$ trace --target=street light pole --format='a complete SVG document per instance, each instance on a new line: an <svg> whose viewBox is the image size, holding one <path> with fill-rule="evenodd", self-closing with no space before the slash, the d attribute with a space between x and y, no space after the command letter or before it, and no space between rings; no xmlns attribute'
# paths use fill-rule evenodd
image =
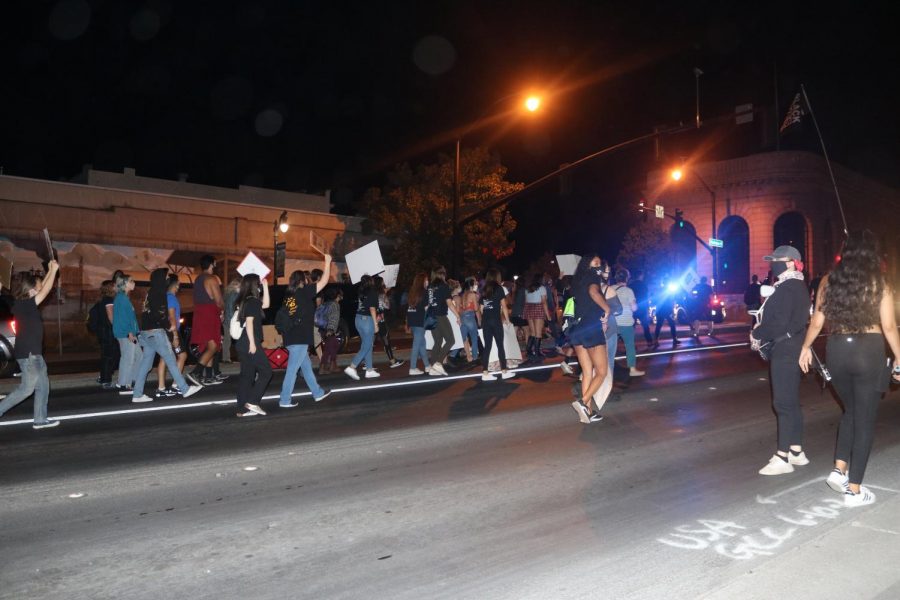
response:
<svg viewBox="0 0 900 600"><path fill-rule="evenodd" d="M693 168L690 171L709 193L711 200L711 238L717 239L716 199L716 193L701 176ZM711 246L712 259L713 289L717 291L719 281L718 274L717 256L718 246Z"/></svg>
<svg viewBox="0 0 900 600"><path fill-rule="evenodd" d="M454 179L453 188L452 221L451 260L451 272L453 276L459 278L461 248L460 231L460 226L458 217L460 202L460 166L461 138L457 138L455 149Z"/></svg>

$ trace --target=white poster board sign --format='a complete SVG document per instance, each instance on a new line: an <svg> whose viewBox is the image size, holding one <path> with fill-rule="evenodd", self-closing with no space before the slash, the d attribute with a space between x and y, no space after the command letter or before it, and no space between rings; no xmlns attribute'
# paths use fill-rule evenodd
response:
<svg viewBox="0 0 900 600"><path fill-rule="evenodd" d="M265 279L270 272L270 270L251 250L237 267L237 271L243 276L250 274L255 274L259 275L260 279Z"/></svg>
<svg viewBox="0 0 900 600"><path fill-rule="evenodd" d="M345 259L352 282L354 284L358 283L363 275L368 275L372 276L377 275L385 271L385 267L377 240L365 245L358 249L346 254Z"/></svg>
<svg viewBox="0 0 900 600"><path fill-rule="evenodd" d="M385 265L384 273L382 275L386 289L390 289L396 287L400 266L398 263L393 265Z"/></svg>
<svg viewBox="0 0 900 600"><path fill-rule="evenodd" d="M328 253L328 248L326 240L322 236L318 235L314 230L310 230L310 246L315 250L324 256Z"/></svg>
<svg viewBox="0 0 900 600"><path fill-rule="evenodd" d="M459 325L455 317L449 313L448 318L450 322L454 337L454 343L450 350L460 349L464 347L464 343ZM434 341L431 330L426 330L425 335L426 345L426 349L431 350L434 346Z"/></svg>
<svg viewBox="0 0 900 600"><path fill-rule="evenodd" d="M577 265L581 258L579 255L571 254L565 255L556 255L557 264L558 264L560 272L560 276L574 275Z"/></svg>
<svg viewBox="0 0 900 600"><path fill-rule="evenodd" d="M503 324L503 342L506 358L508 362L516 361L516 364L522 360L521 350L516 335L514 326L511 323L507 322ZM495 363L499 361L499 357L496 343L492 344L491 351L488 360L489 364ZM483 330L479 329L479 337L484 347L484 341Z"/></svg>

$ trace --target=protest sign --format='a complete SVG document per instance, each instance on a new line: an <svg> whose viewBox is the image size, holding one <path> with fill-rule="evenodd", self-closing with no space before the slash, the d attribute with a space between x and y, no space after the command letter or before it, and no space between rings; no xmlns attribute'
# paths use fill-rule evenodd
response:
<svg viewBox="0 0 900 600"><path fill-rule="evenodd" d="M389 289L396 287L398 277L400 264L395 264L393 265L385 265L384 272L382 276L384 280L385 287Z"/></svg>
<svg viewBox="0 0 900 600"><path fill-rule="evenodd" d="M379 246L377 241L374 241L345 255L345 261L353 284L359 283L363 275L375 276L383 272L385 268Z"/></svg>
<svg viewBox="0 0 900 600"><path fill-rule="evenodd" d="M567 254L565 255L556 255L556 258L560 273L560 277L568 275L574 275L577 265L581 258L579 255L571 254Z"/></svg>
<svg viewBox="0 0 900 600"><path fill-rule="evenodd" d="M323 237L319 235L314 231L310 229L310 246L315 250L324 256L324 255L328 254L328 246L326 241Z"/></svg>
<svg viewBox="0 0 900 600"><path fill-rule="evenodd" d="M266 278L270 271L270 270L251 250L244 258L237 268L237 271L243 276L250 274L257 274L261 280Z"/></svg>

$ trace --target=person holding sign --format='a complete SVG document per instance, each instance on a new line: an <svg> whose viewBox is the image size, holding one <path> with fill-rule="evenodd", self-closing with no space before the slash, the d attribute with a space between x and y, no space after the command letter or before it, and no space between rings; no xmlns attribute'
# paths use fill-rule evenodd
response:
<svg viewBox="0 0 900 600"><path fill-rule="evenodd" d="M315 401L320 401L327 397L331 392L320 387L313 372L309 354L309 346L314 343L314 315L316 307L316 295L324 289L328 282L326 277L320 276L317 282L312 282L303 271L295 271L291 274L284 304L294 326L283 332L283 342L289 353L289 359L280 394L280 408L292 408L299 405L292 398L297 372L301 371L303 378ZM331 256L325 253L323 273L330 273Z"/></svg>
<svg viewBox="0 0 900 600"><path fill-rule="evenodd" d="M381 376L374 368L373 361L373 349L377 316L378 300L378 292L375 287L373 278L368 275L363 275L358 286L358 307L355 320L355 324L360 336L360 349L344 372L349 377L355 380L360 379L357 369L364 362L366 366L364 378L376 378Z"/></svg>
<svg viewBox="0 0 900 600"><path fill-rule="evenodd" d="M48 262L48 272L42 280L38 280L33 274L26 272L20 273L15 294L16 298L13 309L18 328L14 356L21 372L21 384L0 402L0 416L29 397L34 393L34 429L50 428L59 425L59 420L47 419L47 409L49 394L49 382L46 363L43 357L43 324L41 315L38 307L47 297L52 290L59 266L55 259Z"/></svg>
<svg viewBox="0 0 900 600"><path fill-rule="evenodd" d="M238 395L238 406L245 410L237 415L244 417L267 414L259 405L272 375L272 368L261 344L263 339L262 326L264 310L269 307L269 292L266 280L260 280L259 275L251 272L243 276L239 298L238 319L242 326L242 332L236 343L240 361L240 369ZM260 298L260 288L262 288L262 298Z"/></svg>

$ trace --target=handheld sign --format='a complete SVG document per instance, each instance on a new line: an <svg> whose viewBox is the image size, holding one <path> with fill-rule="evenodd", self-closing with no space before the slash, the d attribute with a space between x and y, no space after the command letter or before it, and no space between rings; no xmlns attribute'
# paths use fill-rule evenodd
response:
<svg viewBox="0 0 900 600"><path fill-rule="evenodd" d="M377 240L345 255L345 261L353 284L358 283L363 275L368 275L372 276L377 275L385 271L385 267Z"/></svg>
<svg viewBox="0 0 900 600"><path fill-rule="evenodd" d="M324 256L324 255L328 254L328 248L326 240L322 236L318 235L314 230L310 230L310 246L315 250Z"/></svg>
<svg viewBox="0 0 900 600"><path fill-rule="evenodd" d="M11 261L0 255L0 289L11 289L12 271L13 265Z"/></svg>
<svg viewBox="0 0 900 600"><path fill-rule="evenodd" d="M399 272L400 264L395 264L393 265L385 265L384 272L382 276L384 281L385 287L389 289L396 287Z"/></svg>
<svg viewBox="0 0 900 600"><path fill-rule="evenodd" d="M251 250L244 258L237 268L237 271L243 276L251 274L258 274L261 280L266 278L270 271L270 270Z"/></svg>
<svg viewBox="0 0 900 600"><path fill-rule="evenodd" d="M581 258L579 255L571 254L565 255L556 255L557 264L558 264L560 272L560 277L568 275L574 275L577 265Z"/></svg>
<svg viewBox="0 0 900 600"><path fill-rule="evenodd" d="M464 340L461 333L461 329L459 323L457 323L457 319L451 314L448 315L454 338L454 342L450 349L453 350L464 348ZM431 330L426 330L425 335L426 349L431 350L434 346L434 338Z"/></svg>

